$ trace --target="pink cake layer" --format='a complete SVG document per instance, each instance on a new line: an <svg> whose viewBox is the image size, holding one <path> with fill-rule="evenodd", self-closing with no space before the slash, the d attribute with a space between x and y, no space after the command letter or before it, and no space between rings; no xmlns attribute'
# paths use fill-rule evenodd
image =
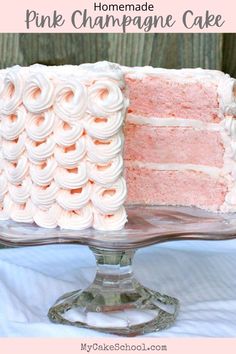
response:
<svg viewBox="0 0 236 354"><path fill-rule="evenodd" d="M143 162L160 163L187 163L221 167L223 166L223 160L224 148L220 133L216 131L199 130L195 130L189 127L185 128L181 127L157 127L131 124L126 122L125 131L125 160L135 160Z"/></svg>
<svg viewBox="0 0 236 354"><path fill-rule="evenodd" d="M149 117L147 116L165 117L163 118L174 117L190 119L198 119L207 122L219 122L218 112L219 104L218 106L217 88L214 83L209 83L205 86L200 82L193 82L187 83L181 80L177 81L171 80L162 76L152 77L145 77L141 79L136 79L130 78L127 73L126 78L126 83L128 86L130 105L128 112Z"/></svg>
<svg viewBox="0 0 236 354"><path fill-rule="evenodd" d="M141 169L126 167L125 171L128 187L128 197L127 204L143 204L174 205L195 206L209 210L217 211L224 202L227 191L227 186L223 180L214 178L201 172L195 172L190 170L180 171L164 171Z"/></svg>

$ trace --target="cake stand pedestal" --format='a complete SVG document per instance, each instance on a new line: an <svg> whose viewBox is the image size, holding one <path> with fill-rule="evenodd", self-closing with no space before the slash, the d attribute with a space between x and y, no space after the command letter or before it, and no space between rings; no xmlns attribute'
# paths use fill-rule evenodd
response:
<svg viewBox="0 0 236 354"><path fill-rule="evenodd" d="M146 288L137 281L132 270L132 261L135 251L139 248L153 244L175 240L223 240L236 238L236 217L232 214L213 214L193 208L167 207L146 207L141 206L128 208L129 222L123 230L118 232L99 232L91 229L81 232L57 229L53 230L43 229L33 225L21 224L10 221L0 223L0 242L7 246L24 246L41 245L57 243L74 243L88 245L96 258L97 268L95 279L87 289L68 293L59 298L49 310L48 315L53 322L63 324L72 325L125 336L132 336L160 330L169 327L175 320L178 312L179 304L177 299Z"/></svg>

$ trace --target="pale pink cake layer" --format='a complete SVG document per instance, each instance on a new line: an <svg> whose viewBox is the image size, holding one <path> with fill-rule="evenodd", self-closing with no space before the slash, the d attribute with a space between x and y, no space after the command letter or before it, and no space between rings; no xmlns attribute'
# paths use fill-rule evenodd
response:
<svg viewBox="0 0 236 354"><path fill-rule="evenodd" d="M224 146L219 132L194 130L193 128L173 127L155 127L151 126L137 125L126 123L125 130L125 160L137 160L142 162L161 163L186 163L206 165L211 166L222 167L223 165Z"/></svg>
<svg viewBox="0 0 236 354"><path fill-rule="evenodd" d="M174 117L190 119L197 119L208 122L219 122L218 109L219 108L217 94L217 88L215 84L209 83L206 85L199 82L184 82L180 80L173 80L160 76L152 77L148 76L141 79L134 79L126 75L126 83L128 86L129 97L130 101L129 112L148 117L148 116L165 117Z"/></svg>
<svg viewBox="0 0 236 354"><path fill-rule="evenodd" d="M164 171L141 169L126 167L125 171L128 187L128 197L127 204L136 204L171 205L198 206L197 207L209 210L217 211L224 202L227 191L227 185L221 180L213 178L201 172L196 172L188 170L184 171Z"/></svg>

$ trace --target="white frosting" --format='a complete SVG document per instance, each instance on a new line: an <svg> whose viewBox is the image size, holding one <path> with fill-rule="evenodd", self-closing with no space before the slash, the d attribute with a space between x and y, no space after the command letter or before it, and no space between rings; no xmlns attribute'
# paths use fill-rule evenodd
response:
<svg viewBox="0 0 236 354"><path fill-rule="evenodd" d="M66 168L70 168L77 167L78 163L85 157L87 151L86 150L86 142L85 137L81 136L74 145L75 146L67 147L56 146L55 151L55 158L58 163L58 165Z"/></svg>
<svg viewBox="0 0 236 354"><path fill-rule="evenodd" d="M122 127L128 102L124 94L124 76L119 65L102 62L93 65L50 67L37 64L26 68L16 67L0 72L0 195L0 219L12 219L18 222L33 222L42 227L53 228L58 227L80 230L94 226L94 207L91 200L92 195L96 205L95 213L99 211L109 214L117 214L125 200L126 192L125 181L121 178L123 171L123 140ZM114 228L119 227L125 219L114 219ZM108 231L113 226L111 222L107 224Z"/></svg>
<svg viewBox="0 0 236 354"><path fill-rule="evenodd" d="M55 115L53 111L52 110L48 110L39 114L28 114L27 121L25 128L29 138L34 141L40 142L45 141L45 140L53 131L56 123L55 119Z"/></svg>
<svg viewBox="0 0 236 354"><path fill-rule="evenodd" d="M35 220L33 220L33 216L35 211L34 205L32 203L30 199L28 199L28 200L26 203L22 204L13 203L10 210L10 215L11 219L17 222L27 223L31 223Z"/></svg>
<svg viewBox="0 0 236 354"><path fill-rule="evenodd" d="M16 163L8 162L6 162L5 171L5 173L9 183L15 184L19 184L22 183L24 179L27 174L29 166L27 158L25 155L22 155Z"/></svg>
<svg viewBox="0 0 236 354"><path fill-rule="evenodd" d="M56 200L57 194L59 190L59 188L55 182L53 182L49 185L44 187L33 184L32 186L31 193L31 199L34 204L38 207L43 210L48 210Z"/></svg>
<svg viewBox="0 0 236 354"><path fill-rule="evenodd" d="M72 190L66 190L60 189L58 193L57 194L56 200L57 202L63 209L68 210L76 210L81 208L88 204L89 201L91 196L91 190L92 188L90 183L88 181L88 183L80 188Z"/></svg>
<svg viewBox="0 0 236 354"><path fill-rule="evenodd" d="M30 175L34 183L40 186L45 186L49 184L50 184L54 177L55 171L57 167L57 163L54 157L50 157L50 158L40 164L34 165L36 164L31 163L30 166Z"/></svg>
<svg viewBox="0 0 236 354"><path fill-rule="evenodd" d="M127 193L126 183L123 177L119 179L114 183L114 184L109 187L105 187L98 185L94 185L93 190L93 192L91 196L91 199L95 208L100 212L106 214L112 213L116 211L121 208L125 201Z"/></svg>
<svg viewBox="0 0 236 354"><path fill-rule="evenodd" d="M122 206L120 209L113 213L106 215L107 214L102 214L95 210L94 211L94 218L93 227L98 230L103 231L117 231L122 229L127 221L127 215L124 207Z"/></svg>
<svg viewBox="0 0 236 354"><path fill-rule="evenodd" d="M108 139L112 136L118 133L120 130L124 120L124 113L121 111L118 112L110 115L106 117L93 117L89 116L84 122L84 125L87 132L90 136L99 139Z"/></svg>
<svg viewBox="0 0 236 354"><path fill-rule="evenodd" d="M62 212L62 209L56 204L54 204L47 210L36 209L33 218L34 218L34 222L39 226L45 228L55 228L57 227L58 219L59 219Z"/></svg>
<svg viewBox="0 0 236 354"><path fill-rule="evenodd" d="M51 135L43 142L36 142L27 138L25 144L28 155L30 161L37 164L45 160L53 155L55 146L56 144L54 140L52 135Z"/></svg>
<svg viewBox="0 0 236 354"><path fill-rule="evenodd" d="M112 184L120 177L123 171L123 159L121 155L118 155L118 156L106 163L89 163L88 161L88 169L89 179L104 186Z"/></svg>
<svg viewBox="0 0 236 354"><path fill-rule="evenodd" d="M25 127L25 123L27 114L25 109L23 105L20 105L16 110L14 114L8 115L4 115L2 116L1 129L1 136L6 139L9 140L14 140L24 131Z"/></svg>
<svg viewBox="0 0 236 354"><path fill-rule="evenodd" d="M26 134L24 133L20 134L17 139L12 141L3 139L2 144L2 153L4 158L10 161L16 161L18 160L25 150L25 146Z"/></svg>
<svg viewBox="0 0 236 354"><path fill-rule="evenodd" d="M46 73L38 72L33 72L28 78L25 85L23 95L23 102L28 111L34 113L40 113L45 110L49 108L53 105L54 99L54 88L52 80L48 77Z"/></svg>
<svg viewBox="0 0 236 354"><path fill-rule="evenodd" d="M1 101L1 105L0 103L2 114L6 115L13 114L19 105L21 104L22 100L23 83L24 83L22 74L21 69L19 66L15 66L13 67L7 71L6 75L3 81L3 86L0 99Z"/></svg>
<svg viewBox="0 0 236 354"><path fill-rule="evenodd" d="M2 202L6 193L8 192L8 182L4 172L0 174L0 202Z"/></svg>
<svg viewBox="0 0 236 354"><path fill-rule="evenodd" d="M75 125L71 126L66 123L63 121L59 121L54 129L54 139L57 144L61 146L70 146L76 143L78 139L83 135L84 129L82 123L78 123Z"/></svg>
<svg viewBox="0 0 236 354"><path fill-rule="evenodd" d="M222 110L224 114L229 115L236 115L236 80L230 77L230 76L226 74L222 80L220 82L218 88L218 94L220 98L219 102L221 110Z"/></svg>
<svg viewBox="0 0 236 354"><path fill-rule="evenodd" d="M21 203L26 203L31 194L32 183L30 178L28 177L24 179L22 183L17 185L9 184L9 195L11 198L13 202L23 204Z"/></svg>
<svg viewBox="0 0 236 354"><path fill-rule="evenodd" d="M118 112L124 108L124 97L122 92L117 83L110 81L98 81L89 87L88 92L88 109L91 114L97 116L108 116L112 113Z"/></svg>
<svg viewBox="0 0 236 354"><path fill-rule="evenodd" d="M72 211L68 211L64 210L61 214L58 221L58 225L63 229L82 230L91 227L93 224L93 210L92 206L89 204L84 207L80 209Z"/></svg>
<svg viewBox="0 0 236 354"><path fill-rule="evenodd" d="M66 169L62 167L58 167L55 174L55 180L60 187L64 189L76 189L81 187L87 183L88 181L88 176L86 163L87 162L83 161L79 163L75 169Z"/></svg>
<svg viewBox="0 0 236 354"><path fill-rule="evenodd" d="M57 89L54 107L56 114L63 120L69 123L74 124L80 119L82 118L86 110L87 106L87 92L86 88L78 79L74 78L69 79L64 81Z"/></svg>

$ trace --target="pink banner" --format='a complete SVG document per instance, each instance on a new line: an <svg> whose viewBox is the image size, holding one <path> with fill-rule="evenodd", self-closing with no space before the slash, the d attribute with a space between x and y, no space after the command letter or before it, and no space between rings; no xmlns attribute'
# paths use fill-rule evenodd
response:
<svg viewBox="0 0 236 354"><path fill-rule="evenodd" d="M119 33L128 32L145 32L143 33L167 32L235 32L236 25L235 16L235 3L231 0L220 1L210 0L179 0L175 2L170 0L152 0L148 1L142 0L72 0L43 0L39 1L25 0L18 1L14 0L9 0L1 3L0 8L0 32L15 32L19 33L36 32L82 32L86 33L91 32L115 32Z"/></svg>

